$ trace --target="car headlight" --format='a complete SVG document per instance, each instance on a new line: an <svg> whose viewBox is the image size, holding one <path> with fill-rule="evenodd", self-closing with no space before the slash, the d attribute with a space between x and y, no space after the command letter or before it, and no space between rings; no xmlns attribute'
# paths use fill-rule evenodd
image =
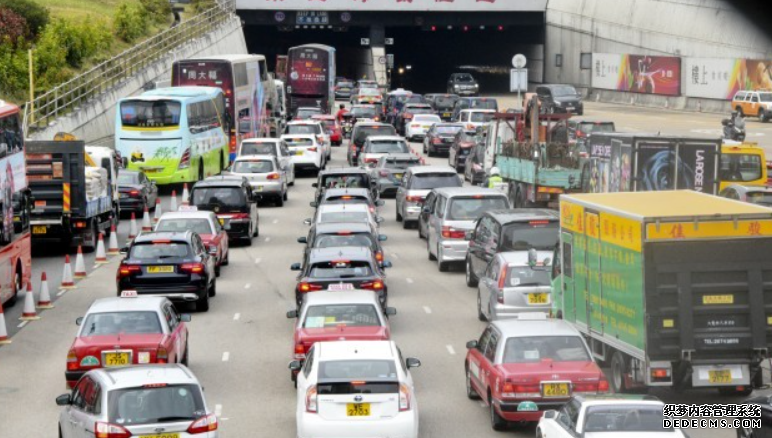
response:
<svg viewBox="0 0 772 438"><path fill-rule="evenodd" d="M556 106L561 106L562 104L562 102L557 100L555 100L553 101Z"/></svg>
<svg viewBox="0 0 772 438"><path fill-rule="evenodd" d="M476 84L472 85L475 87L473 88L479 88L479 84L474 83Z"/></svg>

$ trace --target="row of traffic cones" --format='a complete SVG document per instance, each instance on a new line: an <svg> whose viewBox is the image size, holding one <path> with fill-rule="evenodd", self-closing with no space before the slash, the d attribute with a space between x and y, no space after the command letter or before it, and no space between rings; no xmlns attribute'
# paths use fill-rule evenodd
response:
<svg viewBox="0 0 772 438"><path fill-rule="evenodd" d="M47 276L44 271L41 275L41 283L37 305L35 303L35 298L32 289L31 281L27 282L22 314L19 319L23 321L32 321L40 319L37 313L36 309L50 309L54 307L52 303L47 280ZM2 304L0 304L0 345L9 344L11 341L8 336Z"/></svg>

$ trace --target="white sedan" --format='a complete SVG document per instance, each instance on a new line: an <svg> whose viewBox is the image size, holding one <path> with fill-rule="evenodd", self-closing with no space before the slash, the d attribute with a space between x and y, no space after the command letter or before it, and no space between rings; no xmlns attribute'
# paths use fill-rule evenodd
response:
<svg viewBox="0 0 772 438"><path fill-rule="evenodd" d="M439 116L432 114L419 114L414 116L412 120L405 125L405 137L411 141L423 140L431 126L437 123L443 123Z"/></svg>
<svg viewBox="0 0 772 438"><path fill-rule="evenodd" d="M605 396L574 396L558 410L545 411L537 426L536 438L574 438L579 437L590 438L607 437L622 438L687 438L685 434L677 428L664 428L663 402L651 396L607 395Z"/></svg>
<svg viewBox="0 0 772 438"><path fill-rule="evenodd" d="M296 418L298 438L350 438L359 437L386 438L393 437L418 438L419 414L410 368L420 366L420 360L408 357L403 364L401 360L401 353L393 341L339 341L334 342L317 342L308 353L305 362L296 361L290 362L290 369L297 372L297 403Z"/></svg>

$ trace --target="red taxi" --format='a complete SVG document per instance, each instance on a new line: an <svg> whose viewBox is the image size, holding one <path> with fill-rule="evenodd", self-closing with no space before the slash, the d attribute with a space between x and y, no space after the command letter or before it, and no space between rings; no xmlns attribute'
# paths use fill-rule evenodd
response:
<svg viewBox="0 0 772 438"><path fill-rule="evenodd" d="M210 211L196 211L196 207L186 206L182 206L182 211L165 213L161 217L155 228L155 232L173 232L182 233L189 230L197 233L206 247L209 254L215 257L215 271L216 277L220 275L221 266L229 264L229 245L227 233L218 220L216 215Z"/></svg>
<svg viewBox="0 0 772 438"><path fill-rule="evenodd" d="M389 307L382 310L377 294L367 290L351 290L347 291L306 294L303 304L300 309L287 312L287 318L297 318L294 334L294 343L293 360L305 361L306 355L315 342L349 340L390 340L390 330L387 317L396 314L396 309ZM297 373L293 371L291 377L294 382Z"/></svg>
<svg viewBox="0 0 772 438"><path fill-rule="evenodd" d="M92 369L115 367L139 364L188 363L188 330L185 323L190 321L190 315L178 313L170 301L163 297L137 297L136 291L123 291L121 297L104 298L96 300L91 306L84 317L77 318L76 322L80 328L67 355L66 370L65 375L68 388L72 388L84 373Z"/></svg>
<svg viewBox="0 0 772 438"><path fill-rule="evenodd" d="M511 422L537 422L545 410L559 409L572 395L600 394L609 392L609 384L600 368L594 361L590 351L580 333L563 320L549 319L543 314L521 314L518 319L502 320L489 324L479 340L470 341L466 344L468 350L465 362L467 395L471 399L481 398L490 410L491 427L495 430L505 430Z"/></svg>
<svg viewBox="0 0 772 438"><path fill-rule="evenodd" d="M311 119L320 121L328 132L330 139L332 145L340 146L343 141L343 137L342 128L338 120L334 115L321 114L312 116Z"/></svg>

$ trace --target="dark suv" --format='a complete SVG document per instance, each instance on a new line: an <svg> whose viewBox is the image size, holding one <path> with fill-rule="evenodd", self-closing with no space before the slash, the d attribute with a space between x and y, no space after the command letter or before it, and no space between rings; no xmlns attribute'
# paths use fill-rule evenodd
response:
<svg viewBox="0 0 772 438"><path fill-rule="evenodd" d="M253 237L259 236L259 217L256 197L253 193L252 189L246 178L233 176L215 176L196 183L190 191L190 205L194 206L201 210L213 211L217 216L218 220L226 231L231 242L239 238L244 239L247 245L251 245Z"/></svg>
<svg viewBox="0 0 772 438"><path fill-rule="evenodd" d="M536 89L536 93L541 103L541 111L544 113L573 113L579 115L583 115L583 103L581 95L572 85L558 84L539 85Z"/></svg>
<svg viewBox="0 0 772 438"><path fill-rule="evenodd" d="M552 251L557 244L559 236L559 215L556 211L547 209L509 209L489 211L483 214L477 221L473 231L466 233L469 244L466 259L466 284L470 287L476 287L479 280L496 254L500 252L537 250Z"/></svg>
<svg viewBox="0 0 772 438"><path fill-rule="evenodd" d="M451 93L461 95L465 95L474 96L479 94L479 84L470 73L453 73L448 80L447 85L447 93Z"/></svg>
<svg viewBox="0 0 772 438"><path fill-rule="evenodd" d="M316 183L311 184L316 190L314 199L316 203L321 203L324 192L328 189L351 189L358 188L370 190L371 198L374 201L378 199L378 193L376 187L376 183L372 178L369 169L365 169L360 167L352 167L348 168L342 168L330 169L320 172Z"/></svg>
<svg viewBox="0 0 772 438"><path fill-rule="evenodd" d="M380 242L386 241L387 237L378 233L376 229L369 224L365 223L325 223L313 225L310 230L308 236L299 237L297 241L306 245L305 251L306 257L314 248L341 247L366 247L370 248L379 264L384 263L384 252Z"/></svg>

